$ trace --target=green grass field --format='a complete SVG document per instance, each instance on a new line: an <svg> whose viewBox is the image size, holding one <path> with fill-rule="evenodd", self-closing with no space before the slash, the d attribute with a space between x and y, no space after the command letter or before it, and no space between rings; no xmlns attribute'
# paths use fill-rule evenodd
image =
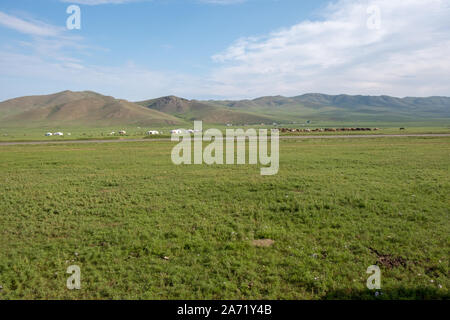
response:
<svg viewBox="0 0 450 320"><path fill-rule="evenodd" d="M170 131L177 128L192 129L194 123L187 123L183 125L147 127L127 126L103 127L70 126L68 127L59 126L53 127L29 127L25 128L17 127L0 127L0 142L19 141L44 141L79 140L116 139L140 139L146 136L146 132L152 130L156 130L164 134L157 136L151 136L148 138L170 138ZM359 135L364 134L409 134L450 133L450 124L447 120L442 122L423 122L407 123L365 122L361 123L341 122L319 122L308 125L304 124L284 124L276 126L263 125L239 126L227 127L223 125L203 124L203 129L217 128L225 132L226 129L234 129L241 128L245 130L251 128L260 129L264 128L268 129L277 128L296 128L300 129L357 127L381 128L377 131L366 131L307 133L284 133L281 135L350 135L355 134ZM45 132L57 132L62 131L65 135L61 137L57 136L45 137ZM124 136L117 135L120 130L124 130L128 133ZM406 128L406 130L398 130L402 127ZM115 135L110 135L111 132L115 132Z"/></svg>
<svg viewBox="0 0 450 320"><path fill-rule="evenodd" d="M138 143L4 146L0 148L0 299L325 299L344 298L375 299L374 292L366 289L367 267L378 263L382 272L382 294L376 299L449 298L450 170L450 137L428 138L413 138L281 140L280 145L280 172L274 176L260 176L259 166L174 166L169 158L173 143L160 141ZM75 264L81 267L81 290L66 289L67 267ZM275 240L273 246L259 247L252 242L259 239Z"/></svg>

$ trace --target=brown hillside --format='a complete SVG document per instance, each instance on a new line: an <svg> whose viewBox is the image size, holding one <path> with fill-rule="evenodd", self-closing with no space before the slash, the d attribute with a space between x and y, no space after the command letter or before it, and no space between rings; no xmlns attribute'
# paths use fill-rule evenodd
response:
<svg viewBox="0 0 450 320"><path fill-rule="evenodd" d="M133 103L123 100L114 99L113 97L105 96L92 92L77 92L65 91L60 93L46 96L35 96L19 98L6 101L0 104L0 110L4 116L0 120L0 122L10 125L50 124L53 125L60 124L89 125L98 126L121 124L152 125L160 124L163 125L180 124L182 121L170 115L154 110L149 109Z"/></svg>
<svg viewBox="0 0 450 320"><path fill-rule="evenodd" d="M161 98L143 101L136 103L145 107L174 115L189 121L196 120L202 120L205 122L218 124L233 123L237 124L269 122L271 121L268 117L242 111L230 109L195 100L189 100L172 96L169 96Z"/></svg>

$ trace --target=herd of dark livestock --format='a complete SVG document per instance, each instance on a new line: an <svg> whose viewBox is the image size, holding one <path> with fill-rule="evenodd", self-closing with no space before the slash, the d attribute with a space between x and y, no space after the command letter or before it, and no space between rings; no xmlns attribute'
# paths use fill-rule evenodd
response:
<svg viewBox="0 0 450 320"><path fill-rule="evenodd" d="M381 130L378 128L373 128L375 129L369 128L326 128L306 129L285 128L280 128L280 132L284 133L293 132L338 132L359 131L376 131Z"/></svg>

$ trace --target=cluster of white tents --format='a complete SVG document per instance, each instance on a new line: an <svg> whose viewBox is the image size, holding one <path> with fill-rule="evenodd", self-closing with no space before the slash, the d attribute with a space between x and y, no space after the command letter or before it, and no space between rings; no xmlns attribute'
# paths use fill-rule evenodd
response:
<svg viewBox="0 0 450 320"><path fill-rule="evenodd" d="M146 132L147 135L158 135L163 133L158 131L152 130ZM128 133L124 130L122 130L117 133L120 135L125 135ZM117 132L112 132L108 135L115 135L116 133Z"/></svg>
<svg viewBox="0 0 450 320"><path fill-rule="evenodd" d="M122 130L118 132L119 135L125 135L128 133L124 130ZM115 132L114 131L109 134L110 135L114 135L117 133Z"/></svg>
<svg viewBox="0 0 450 320"><path fill-rule="evenodd" d="M64 136L64 133L62 132L56 132L54 133L48 132L44 135L47 136Z"/></svg>
<svg viewBox="0 0 450 320"><path fill-rule="evenodd" d="M189 130L183 129L173 129L175 130L171 130L171 134L176 134L191 133L191 134L195 133L200 132L200 130L188 129ZM64 136L64 132L59 132L51 133L53 132L48 132L44 135L48 137L51 136ZM146 132L146 135L158 135L163 134L163 131L150 130ZM122 130L117 132L117 134L121 135L125 135L128 133L124 130ZM114 132L109 133L109 135L116 135L116 132L112 131ZM67 135L71 135L69 132Z"/></svg>
<svg viewBox="0 0 450 320"><path fill-rule="evenodd" d="M189 130L181 129L176 129L171 131L171 134L176 134L191 133L191 134L194 133L200 132L200 130L188 129Z"/></svg>

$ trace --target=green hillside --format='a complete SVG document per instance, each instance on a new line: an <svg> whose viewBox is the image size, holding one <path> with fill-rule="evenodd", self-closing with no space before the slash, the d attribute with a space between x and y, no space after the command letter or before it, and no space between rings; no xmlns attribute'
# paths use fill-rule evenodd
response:
<svg viewBox="0 0 450 320"><path fill-rule="evenodd" d="M259 114L283 121L311 119L311 120L330 121L376 121L391 122L406 121L441 120L445 119L450 120L450 98L444 97L412 98L398 98L386 96L363 96L312 94L306 94L301 96L291 97L276 96L268 97L263 97L251 100L227 101L206 101L208 103L234 110L240 110Z"/></svg>

